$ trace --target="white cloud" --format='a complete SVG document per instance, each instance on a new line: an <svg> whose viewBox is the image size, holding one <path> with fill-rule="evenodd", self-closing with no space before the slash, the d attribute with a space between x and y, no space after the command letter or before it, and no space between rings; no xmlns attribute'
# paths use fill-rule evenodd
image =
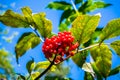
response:
<svg viewBox="0 0 120 80"><path fill-rule="evenodd" d="M8 37L4 36L2 36L2 40L3 39L8 42L11 43L14 37L18 35L20 33L16 32L12 32L14 33L12 35Z"/></svg>
<svg viewBox="0 0 120 80"><path fill-rule="evenodd" d="M15 2L14 2L9 5L13 8L14 8L16 4Z"/></svg>

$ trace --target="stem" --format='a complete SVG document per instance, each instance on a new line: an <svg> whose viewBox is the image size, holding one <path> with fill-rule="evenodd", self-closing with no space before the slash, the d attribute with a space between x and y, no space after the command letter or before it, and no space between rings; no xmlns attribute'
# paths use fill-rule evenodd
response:
<svg viewBox="0 0 120 80"><path fill-rule="evenodd" d="M99 46L99 44L96 44L89 46L85 48L78 50L78 52L83 52L81 51L87 50L93 47L98 46Z"/></svg>
<svg viewBox="0 0 120 80"><path fill-rule="evenodd" d="M38 30L30 25L30 27L40 39L43 43L44 41L41 37L37 31Z"/></svg>
<svg viewBox="0 0 120 80"><path fill-rule="evenodd" d="M99 46L101 44L97 43L99 44L95 44L82 49L78 50L78 52L83 52L81 51L87 50L96 46ZM103 43L109 45L111 44L109 43Z"/></svg>
<svg viewBox="0 0 120 80"><path fill-rule="evenodd" d="M79 13L73 1L74 0L70 0L74 9L77 14L79 14Z"/></svg>
<svg viewBox="0 0 120 80"><path fill-rule="evenodd" d="M56 54L53 60L49 66L48 65L47 69L44 70L39 76L34 79L37 80L43 76L54 64L54 62L56 58L57 55Z"/></svg>

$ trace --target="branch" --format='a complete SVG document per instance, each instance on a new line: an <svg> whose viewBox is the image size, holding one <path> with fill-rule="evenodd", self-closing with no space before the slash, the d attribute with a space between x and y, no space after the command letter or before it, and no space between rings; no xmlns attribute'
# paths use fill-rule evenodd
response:
<svg viewBox="0 0 120 80"><path fill-rule="evenodd" d="M54 62L56 58L57 55L56 54L53 60L47 68L47 69L44 70L39 76L34 79L37 80L43 76L54 64Z"/></svg>
<svg viewBox="0 0 120 80"><path fill-rule="evenodd" d="M54 65L58 64L71 57L72 56L68 56L64 59L62 59L64 60L60 62L55 64L54 62L56 58L57 55L56 54L53 60L46 70L41 73L35 80L37 80L43 76L52 66L52 65L56 64ZM83 52L81 51L87 50L96 46L99 46L101 44L97 43L99 44L95 44L82 49L78 50L78 52ZM109 45L111 43L103 43ZM76 51L77 53L77 50Z"/></svg>
<svg viewBox="0 0 120 80"><path fill-rule="evenodd" d="M30 25L30 27L40 39L43 43L44 41L41 37L37 31L38 30Z"/></svg>

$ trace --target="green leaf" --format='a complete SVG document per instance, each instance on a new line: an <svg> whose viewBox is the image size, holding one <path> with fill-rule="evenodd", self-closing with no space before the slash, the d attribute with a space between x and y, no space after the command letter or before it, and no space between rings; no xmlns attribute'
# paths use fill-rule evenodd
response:
<svg viewBox="0 0 120 80"><path fill-rule="evenodd" d="M90 12L100 8L105 8L109 6L111 6L111 4L106 4L108 3L97 1L99 2L94 2L93 5L90 6L85 9L84 8L84 12Z"/></svg>
<svg viewBox="0 0 120 80"><path fill-rule="evenodd" d="M116 52L119 57L120 55L120 40L118 40L113 42L109 45L116 51Z"/></svg>
<svg viewBox="0 0 120 80"><path fill-rule="evenodd" d="M40 42L39 36L38 38L34 33L28 32L29 33L24 33L20 38L17 43L15 47L15 49L17 61L18 63L18 58L24 55L26 51L37 46Z"/></svg>
<svg viewBox="0 0 120 80"><path fill-rule="evenodd" d="M117 74L120 73L120 66L119 66L115 68L110 71L109 76L112 76Z"/></svg>
<svg viewBox="0 0 120 80"><path fill-rule="evenodd" d="M47 7L47 8L59 10L67 10L72 8L72 6L68 3L64 1L56 1L49 3L49 5Z"/></svg>
<svg viewBox="0 0 120 80"><path fill-rule="evenodd" d="M92 62L91 65L94 71L97 78L97 80L103 80L102 78L102 74L101 76L99 69L97 67L95 62Z"/></svg>
<svg viewBox="0 0 120 80"><path fill-rule="evenodd" d="M47 77L46 75L44 80L73 80L69 78L64 77L66 78L56 75L52 76L48 75Z"/></svg>
<svg viewBox="0 0 120 80"><path fill-rule="evenodd" d="M90 6L91 6L93 1L92 0L88 0L82 4L78 9L78 11L83 13L84 15L86 13L86 9Z"/></svg>
<svg viewBox="0 0 120 80"><path fill-rule="evenodd" d="M46 14L45 16L45 13L38 13L33 15L33 19L35 23L35 26L34 26L37 30L38 28L39 33L40 31L41 36L45 38L50 36L51 34L52 29L52 25L51 21L45 18Z"/></svg>
<svg viewBox="0 0 120 80"><path fill-rule="evenodd" d="M84 80L94 80L94 77L90 74L92 73L85 72Z"/></svg>
<svg viewBox="0 0 120 80"><path fill-rule="evenodd" d="M26 17L24 17L21 15L12 11L13 10L8 10L3 14L5 15L0 15L0 22L1 22L6 25L12 27L18 28L21 27L25 27L23 28L29 27L29 24L25 18Z"/></svg>
<svg viewBox="0 0 120 80"><path fill-rule="evenodd" d="M31 80L36 80L34 79L40 75L40 72L35 72L31 74Z"/></svg>
<svg viewBox="0 0 120 80"><path fill-rule="evenodd" d="M92 16L86 15L81 15L79 16L73 21L71 31L73 35L74 36L76 41L78 41L81 45L81 43L85 43L90 39L92 34L95 30L98 25L100 18L100 16L96 15Z"/></svg>
<svg viewBox="0 0 120 80"><path fill-rule="evenodd" d="M76 65L80 67L81 69L82 67L85 62L86 58L88 54L88 52L87 51L83 51L80 53L75 53L77 54L73 56L72 59Z"/></svg>
<svg viewBox="0 0 120 80"><path fill-rule="evenodd" d="M69 30L68 26L72 23L67 19L66 18L65 22L62 22L59 27L59 30L60 32L67 31Z"/></svg>
<svg viewBox="0 0 120 80"><path fill-rule="evenodd" d="M100 1L97 2L96 3L95 1L94 6L96 6L96 8L103 8L113 5L111 4Z"/></svg>
<svg viewBox="0 0 120 80"><path fill-rule="evenodd" d="M19 75L17 79L18 80L26 80L25 76L24 76L20 74L17 75Z"/></svg>
<svg viewBox="0 0 120 80"><path fill-rule="evenodd" d="M82 3L82 7L81 5L78 10L83 13L85 13L93 11L96 9L103 8L107 8L105 7L111 6L111 4L100 1L94 2L92 0L88 0L90 1L86 1L83 5Z"/></svg>
<svg viewBox="0 0 120 80"><path fill-rule="evenodd" d="M60 23L65 19L66 19L71 15L73 11L70 9L66 10L62 13L62 14L60 18ZM69 14L68 15L68 13L69 13Z"/></svg>
<svg viewBox="0 0 120 80"><path fill-rule="evenodd" d="M105 29L104 27L100 36L100 43L101 43L106 39L112 38L120 35L120 18L116 19L114 19L109 22L108 23L105 27Z"/></svg>
<svg viewBox="0 0 120 80"><path fill-rule="evenodd" d="M60 32L65 31L69 31L69 27L70 25L75 19L78 15L79 14L72 14L67 17L66 18L62 23L61 21L61 24L59 26L59 31L62 31Z"/></svg>
<svg viewBox="0 0 120 80"><path fill-rule="evenodd" d="M44 61L42 62L38 62L35 66L34 70L37 71L35 70L46 69L51 63L48 61ZM53 65L50 70L51 71L55 71L57 67L54 65Z"/></svg>
<svg viewBox="0 0 120 80"><path fill-rule="evenodd" d="M23 11L21 12L25 15L24 16L29 23L32 24L33 21L32 16L32 10L28 7L24 7L20 9Z"/></svg>
<svg viewBox="0 0 120 80"><path fill-rule="evenodd" d="M78 4L82 2L84 0L75 0L75 4Z"/></svg>
<svg viewBox="0 0 120 80"><path fill-rule="evenodd" d="M101 44L101 46L98 46L90 49L90 52L93 59L94 60L97 67L101 75L105 78L108 76L111 68L111 64L112 60L111 62L112 54L107 45Z"/></svg>
<svg viewBox="0 0 120 80"><path fill-rule="evenodd" d="M28 69L28 71L30 75L35 65L34 60L33 58L32 60L28 61L26 65L27 71Z"/></svg>

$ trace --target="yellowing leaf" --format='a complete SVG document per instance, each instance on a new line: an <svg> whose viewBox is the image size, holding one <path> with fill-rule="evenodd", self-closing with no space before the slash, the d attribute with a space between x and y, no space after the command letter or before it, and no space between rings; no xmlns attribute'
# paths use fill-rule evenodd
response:
<svg viewBox="0 0 120 80"><path fill-rule="evenodd" d="M45 69L50 65L50 62L48 61L45 61L37 63L34 69L34 70ZM54 65L53 65L50 70L51 71L55 71L57 67Z"/></svg>
<svg viewBox="0 0 120 80"><path fill-rule="evenodd" d="M0 15L0 22L1 22L6 25L12 27L18 28L21 27L25 27L23 28L29 27L29 23L26 21L25 17L24 17L21 15L12 11L13 10L8 10L2 15Z"/></svg>
<svg viewBox="0 0 120 80"><path fill-rule="evenodd" d="M16 57L18 61L18 58L24 55L26 51L37 46L40 42L39 36L38 38L34 33L28 32L30 33L24 33L20 38L16 46L15 47Z"/></svg>
<svg viewBox="0 0 120 80"><path fill-rule="evenodd" d="M51 34L52 29L52 25L51 21L45 18L45 13L37 13L39 14L34 14L33 17L34 23L35 21L35 26L34 26L37 30L38 28L39 33L40 31L41 36L45 38L50 36Z"/></svg>
<svg viewBox="0 0 120 80"><path fill-rule="evenodd" d="M107 77L109 74L111 67L111 62L112 54L107 45L102 44L101 46L98 46L90 49L90 52L93 59L94 60L97 67L100 73L103 77Z"/></svg>
<svg viewBox="0 0 120 80"><path fill-rule="evenodd" d="M25 15L24 16L28 22L32 25L33 23L32 14L32 10L28 7L24 7L20 9L23 11L21 12Z"/></svg>
<svg viewBox="0 0 120 80"><path fill-rule="evenodd" d="M36 80L34 79L40 75L40 72L35 72L31 74L31 79L34 80Z"/></svg>
<svg viewBox="0 0 120 80"><path fill-rule="evenodd" d="M120 57L120 40L118 40L113 42L109 45L116 51L117 55L119 55Z"/></svg>
<svg viewBox="0 0 120 80"><path fill-rule="evenodd" d="M100 36L100 43L101 43L106 39L112 38L120 35L120 18L112 20L109 22L108 23L105 27L105 29L104 27Z"/></svg>
<svg viewBox="0 0 120 80"><path fill-rule="evenodd" d="M80 44L83 43L87 42L91 37L92 34L95 30L98 25L100 18L100 16L95 15L93 16L85 15L81 15L79 16L73 21L71 31L73 35L75 38L75 40L79 42Z"/></svg>

